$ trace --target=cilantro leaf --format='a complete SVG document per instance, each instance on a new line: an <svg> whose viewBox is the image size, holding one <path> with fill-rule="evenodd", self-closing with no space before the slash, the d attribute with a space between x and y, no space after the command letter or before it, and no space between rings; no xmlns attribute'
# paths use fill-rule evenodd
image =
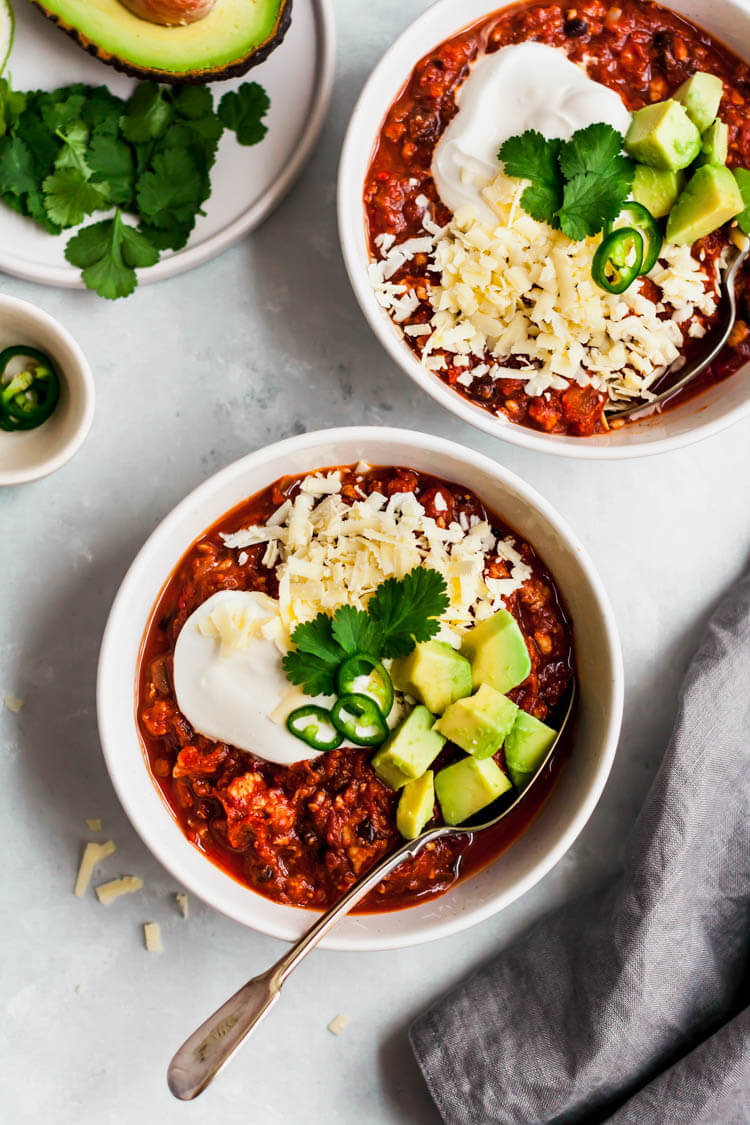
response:
<svg viewBox="0 0 750 1125"><path fill-rule="evenodd" d="M90 129L93 133L115 135L119 129L119 120L125 110L126 104L124 100L112 94L106 86L100 86L90 89L80 114L81 119Z"/></svg>
<svg viewBox="0 0 750 1125"><path fill-rule="evenodd" d="M532 184L525 189L521 197L521 205L527 214L538 221L547 223L554 229L559 228L559 220L556 214L562 202L562 195L557 185L553 187L542 184Z"/></svg>
<svg viewBox="0 0 750 1125"><path fill-rule="evenodd" d="M69 126L80 119L85 99L83 93L73 93L66 97L61 96L68 92L64 90L57 90L47 99L40 101L41 116L50 131L54 133Z"/></svg>
<svg viewBox="0 0 750 1125"><path fill-rule="evenodd" d="M120 119L120 128L126 139L134 143L141 143L158 138L163 135L174 118L174 109L171 103L167 100L165 91L153 82L143 82L138 85L128 102L124 115Z"/></svg>
<svg viewBox="0 0 750 1125"><path fill-rule="evenodd" d="M158 252L143 234L123 223L119 210L112 219L95 223L82 229L67 244L65 256L70 263L82 268L82 275L85 285L107 299L114 299L126 296L133 292L137 283L135 269L154 265L159 257Z"/></svg>
<svg viewBox="0 0 750 1125"><path fill-rule="evenodd" d="M187 244L195 224L194 217L189 224L181 225L175 222L167 224L159 228L147 225L141 225L141 231L158 250L165 250L170 249L176 251L184 248Z"/></svg>
<svg viewBox="0 0 750 1125"><path fill-rule="evenodd" d="M605 221L616 218L629 191L628 175L614 174L606 177L589 171L577 175L567 182L564 189L562 207L559 212L560 229L570 238L578 241L602 231Z"/></svg>
<svg viewBox="0 0 750 1125"><path fill-rule="evenodd" d="M560 140L548 140L536 130L526 130L523 134L509 138L501 146L498 157L503 162L507 176L553 185L561 179L557 160L560 144Z"/></svg>
<svg viewBox="0 0 750 1125"><path fill-rule="evenodd" d="M170 148L155 156L151 165L151 171L145 173L139 178L136 193L139 211L149 224L159 227L176 223L180 225L188 224L199 208L202 200L202 181L194 160L187 151L177 148Z"/></svg>
<svg viewBox="0 0 750 1125"><path fill-rule="evenodd" d="M34 172L32 156L29 149L23 140L17 137L4 136L0 141L0 192L7 192L18 195L33 191L37 188L37 181Z"/></svg>
<svg viewBox="0 0 750 1125"><path fill-rule="evenodd" d="M179 116L195 120L202 119L213 114L214 105L212 93L207 86L184 86L175 92L172 99L175 108Z"/></svg>
<svg viewBox="0 0 750 1125"><path fill-rule="evenodd" d="M218 115L222 123L235 133L240 144L250 146L259 143L267 133L267 126L262 120L270 107L270 100L264 88L258 82L242 83L237 91L231 91L223 95L219 104Z"/></svg>
<svg viewBox="0 0 750 1125"><path fill-rule="evenodd" d="M349 656L357 652L365 652L377 658L382 650L383 636L377 623L370 614L351 606L342 606L335 613L332 624L332 631L335 639Z"/></svg>
<svg viewBox="0 0 750 1125"><path fill-rule="evenodd" d="M742 168L735 168L733 173L741 194L744 205L744 209L736 218L739 227L746 235L750 235L750 170Z"/></svg>
<svg viewBox="0 0 750 1125"><path fill-rule="evenodd" d="M85 178L89 178L90 172L86 158L89 134L87 126L81 121L75 121L64 127L60 127L56 132L57 137L63 141L63 146L55 161L55 169L74 168L80 171Z"/></svg>
<svg viewBox="0 0 750 1125"><path fill-rule="evenodd" d="M0 137L15 125L26 107L27 99L25 95L12 89L8 80L0 77Z"/></svg>
<svg viewBox="0 0 750 1125"><path fill-rule="evenodd" d="M135 172L135 165L131 146L116 137L104 134L93 136L88 154L88 162L92 175L92 180L101 185L101 190L109 202L119 205L129 204L132 200Z"/></svg>
<svg viewBox="0 0 750 1125"><path fill-rule="evenodd" d="M386 656L402 656L411 651L416 643L427 640L439 630L438 618L448 606L449 602L445 580L439 572L431 568L417 567L400 580L389 578L379 586L368 603L368 614L376 621L383 633L382 653Z"/></svg>
<svg viewBox="0 0 750 1125"><path fill-rule="evenodd" d="M577 175L587 172L608 175L612 163L620 154L623 144L623 137L612 126L605 123L595 123L587 127L576 131L569 141L562 144L559 157L559 164L565 178L570 180Z"/></svg>
<svg viewBox="0 0 750 1125"><path fill-rule="evenodd" d="M105 197L100 187L88 181L77 168L62 168L46 178L43 184L45 210L51 221L61 228L77 226L85 216L106 205Z"/></svg>
<svg viewBox="0 0 750 1125"><path fill-rule="evenodd" d="M42 119L33 109L27 108L20 116L14 130L14 135L24 141L30 152L34 169L38 184L51 172L59 152L59 139L47 128Z"/></svg>
<svg viewBox="0 0 750 1125"><path fill-rule="evenodd" d="M282 662L287 677L291 682L302 686L308 694L336 694L336 670L347 654L333 636L332 619L324 613L320 613L311 621L298 625L291 637L297 649L287 653Z"/></svg>
<svg viewBox="0 0 750 1125"><path fill-rule="evenodd" d="M61 233L62 228L51 220L47 212L45 205L45 198L41 189L24 195L25 207L25 213L50 234L55 235Z"/></svg>

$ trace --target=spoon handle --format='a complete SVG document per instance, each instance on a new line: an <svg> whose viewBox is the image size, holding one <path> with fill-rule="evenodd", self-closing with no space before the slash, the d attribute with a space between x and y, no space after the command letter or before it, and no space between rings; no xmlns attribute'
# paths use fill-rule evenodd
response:
<svg viewBox="0 0 750 1125"><path fill-rule="evenodd" d="M445 828L439 827L425 833L415 840L408 841L389 854L354 884L351 889L315 922L282 957L266 971L250 980L204 1022L181 1046L169 1064L167 1078L170 1091L180 1100L191 1100L201 1093L229 1060L245 1039L262 1021L279 998L282 984L293 970L333 927L346 914L395 867L406 858L415 856L428 841L445 832Z"/></svg>

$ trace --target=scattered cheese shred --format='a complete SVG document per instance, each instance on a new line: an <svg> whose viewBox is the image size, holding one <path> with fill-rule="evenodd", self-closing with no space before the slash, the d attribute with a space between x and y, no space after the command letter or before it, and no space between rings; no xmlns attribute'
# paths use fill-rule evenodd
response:
<svg viewBox="0 0 750 1125"><path fill-rule="evenodd" d="M19 713L24 705L25 700L10 694L6 694L3 698L6 707L13 713Z"/></svg>
<svg viewBox="0 0 750 1125"><path fill-rule="evenodd" d="M161 930L159 924L154 922L148 922L143 925L145 948L150 953L163 953L163 946L161 938Z"/></svg>
<svg viewBox="0 0 750 1125"><path fill-rule="evenodd" d="M107 906L123 895L133 893L142 889L143 883L139 877L127 875L100 885L95 888L97 896L101 904Z"/></svg>
<svg viewBox="0 0 750 1125"><path fill-rule="evenodd" d="M113 854L117 850L115 845L111 840L103 843L90 842L86 844L81 860L74 887L74 894L78 897L83 897L89 885L94 869L100 862Z"/></svg>
<svg viewBox="0 0 750 1125"><path fill-rule="evenodd" d="M187 894L179 891L175 896L178 905L183 919L187 919L189 914L189 903Z"/></svg>
<svg viewBox="0 0 750 1125"><path fill-rule="evenodd" d="M248 647L253 639L262 636L264 627L275 618L277 611L277 604L274 599L256 592L251 605L221 604L215 607L212 612L200 621L198 628L203 635L218 638L221 642L221 657L227 657ZM265 609L265 614L255 611Z"/></svg>
<svg viewBox="0 0 750 1125"><path fill-rule="evenodd" d="M102 832L102 823L101 819L97 818L86 818L86 824L90 831L98 832Z"/></svg>
<svg viewBox="0 0 750 1125"><path fill-rule="evenodd" d="M312 619L319 611L331 612L340 605L345 590L348 604L364 609L374 590L388 577L401 578L415 567L424 565L438 570L446 579L450 604L441 621L443 639L452 640L476 621L490 616L504 605L503 599L513 593L531 576L531 568L523 561L513 536L499 541L487 521L455 522L443 527L428 514L412 492L397 493L389 498L377 492L348 504L338 493L342 485L338 474L308 476L292 502L286 500L283 515L274 514L268 523L222 536L227 547L241 549L265 542L273 551L273 559L279 584L278 619L282 636L273 636L280 648L289 648L291 634L298 623ZM488 555L499 563L500 578L485 576ZM448 505L442 493L437 511L447 511ZM286 717L281 708L277 718Z"/></svg>
<svg viewBox="0 0 750 1125"><path fill-rule="evenodd" d="M606 293L594 283L590 269L601 235L576 242L526 214L518 204L525 185L500 173L481 193L499 221L494 231L483 225L472 208L460 209L445 228L436 228L427 215L423 221L430 238L378 244L383 258L369 267L377 298L398 323L410 316L416 295L389 279L417 252L429 254L431 271L441 280L429 290L433 313L428 333L405 328L409 335L424 341L421 360L431 370L441 370L439 350L451 353L454 366L468 366L474 358L481 363L458 378L462 386L469 386L478 373L523 380L527 394L535 397L551 390L565 390L573 381L606 392L613 401L653 397L648 388L678 359L685 335L680 325L689 320L688 336L704 336L706 328L700 315L709 316L716 310L717 278L696 261L688 247L665 243L648 280L660 290L658 304L642 294L639 280L620 295Z"/></svg>
<svg viewBox="0 0 750 1125"><path fill-rule="evenodd" d="M336 1036L340 1035L350 1023L350 1018L345 1014L339 1013L331 1020L327 1026L327 1030Z"/></svg>

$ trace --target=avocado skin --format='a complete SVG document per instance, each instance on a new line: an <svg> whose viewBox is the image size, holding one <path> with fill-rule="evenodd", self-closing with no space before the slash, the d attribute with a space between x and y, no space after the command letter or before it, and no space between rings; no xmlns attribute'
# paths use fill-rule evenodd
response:
<svg viewBox="0 0 750 1125"><path fill-rule="evenodd" d="M148 79L167 85L192 85L244 76L250 69L262 63L282 42L291 24L293 0L282 0L278 19L273 33L267 40L248 55L222 68L199 70L179 74L137 66L98 47L46 6L43 0L31 0L32 4L48 19L54 23L88 53L100 61L127 75L141 79Z"/></svg>

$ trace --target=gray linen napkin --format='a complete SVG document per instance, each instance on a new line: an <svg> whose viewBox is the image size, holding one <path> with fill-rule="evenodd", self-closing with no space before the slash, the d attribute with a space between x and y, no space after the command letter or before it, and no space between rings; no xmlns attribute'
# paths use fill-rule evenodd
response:
<svg viewBox="0 0 750 1125"><path fill-rule="evenodd" d="M441 1000L413 1024L410 1043L445 1125L534 1125L540 1123L609 1121L615 1125L724 1125L750 1121L750 1008L740 1011L748 1002L750 953L750 578L747 574L720 605L688 670L670 743L629 842L623 877L606 895L594 894L542 920L527 936Z"/></svg>

